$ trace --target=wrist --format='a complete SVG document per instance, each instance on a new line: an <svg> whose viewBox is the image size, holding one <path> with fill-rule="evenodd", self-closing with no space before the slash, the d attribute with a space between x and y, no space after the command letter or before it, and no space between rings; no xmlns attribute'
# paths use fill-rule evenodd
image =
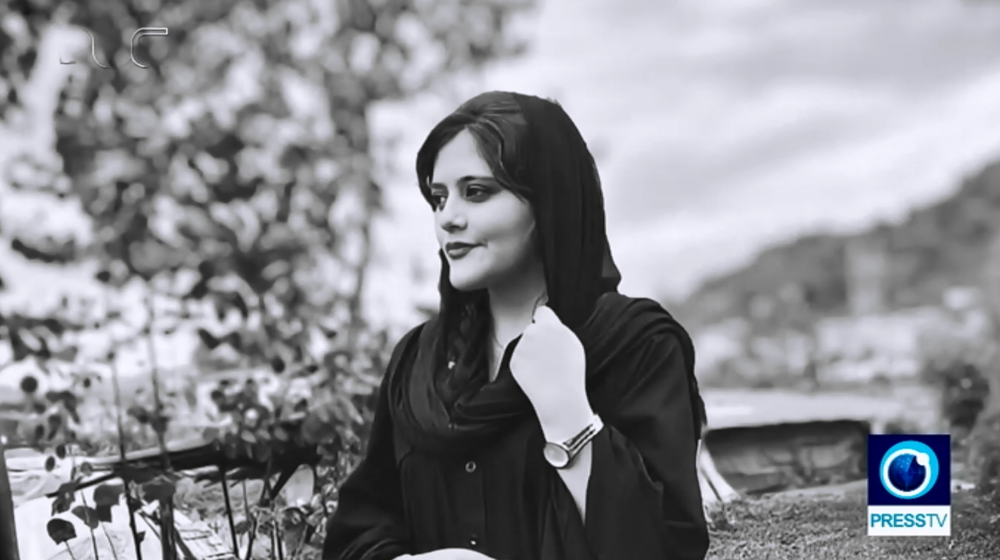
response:
<svg viewBox="0 0 1000 560"><path fill-rule="evenodd" d="M556 412L546 417L539 417L539 421L546 440L552 442L563 442L575 436L594 421L594 413L588 401L587 403L579 403L563 407Z"/></svg>

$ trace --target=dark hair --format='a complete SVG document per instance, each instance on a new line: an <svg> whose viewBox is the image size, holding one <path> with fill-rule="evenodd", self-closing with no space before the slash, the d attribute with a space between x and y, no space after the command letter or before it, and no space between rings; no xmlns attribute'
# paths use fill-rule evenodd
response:
<svg viewBox="0 0 1000 560"><path fill-rule="evenodd" d="M433 207L430 188L436 162L441 149L463 131L467 131L473 139L479 153L500 185L531 204L534 197L519 155L527 130L526 120L516 99L508 92L488 92L477 96L464 103L431 130L417 155L416 170L420 189L427 202ZM488 359L486 352L476 351L489 347L491 320L486 289L467 292L458 291L450 282L448 261L440 250L441 267L439 290L441 297L440 311L436 323L438 346L435 350L436 383L444 402L451 406L463 393L474 391L487 381ZM453 370L442 366L452 361L456 362Z"/></svg>

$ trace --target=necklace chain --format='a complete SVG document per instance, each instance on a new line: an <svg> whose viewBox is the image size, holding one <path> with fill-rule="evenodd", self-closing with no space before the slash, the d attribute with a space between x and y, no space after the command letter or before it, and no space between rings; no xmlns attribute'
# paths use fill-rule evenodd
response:
<svg viewBox="0 0 1000 560"><path fill-rule="evenodd" d="M532 323L534 315L538 308L548 303L547 292L543 292L536 300L533 306L532 313ZM495 328L491 330L491 336L494 345L498 348L502 349L506 346L500 342L497 336Z"/></svg>

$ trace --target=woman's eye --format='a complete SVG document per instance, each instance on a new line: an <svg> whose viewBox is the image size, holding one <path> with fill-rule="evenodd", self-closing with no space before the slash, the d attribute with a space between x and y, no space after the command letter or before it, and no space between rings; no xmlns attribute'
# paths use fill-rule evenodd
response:
<svg viewBox="0 0 1000 560"><path fill-rule="evenodd" d="M474 200L480 200L485 198L489 195L489 191L485 188L480 186L470 185L466 190L465 194L467 198Z"/></svg>

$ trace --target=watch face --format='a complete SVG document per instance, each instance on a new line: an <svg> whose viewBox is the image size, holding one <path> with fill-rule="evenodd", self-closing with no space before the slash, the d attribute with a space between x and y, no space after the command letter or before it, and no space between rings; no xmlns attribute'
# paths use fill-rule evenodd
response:
<svg viewBox="0 0 1000 560"><path fill-rule="evenodd" d="M569 454L565 449L557 445L550 443L546 443L543 453L546 459L553 467L560 468L564 467L568 464L570 459Z"/></svg>

